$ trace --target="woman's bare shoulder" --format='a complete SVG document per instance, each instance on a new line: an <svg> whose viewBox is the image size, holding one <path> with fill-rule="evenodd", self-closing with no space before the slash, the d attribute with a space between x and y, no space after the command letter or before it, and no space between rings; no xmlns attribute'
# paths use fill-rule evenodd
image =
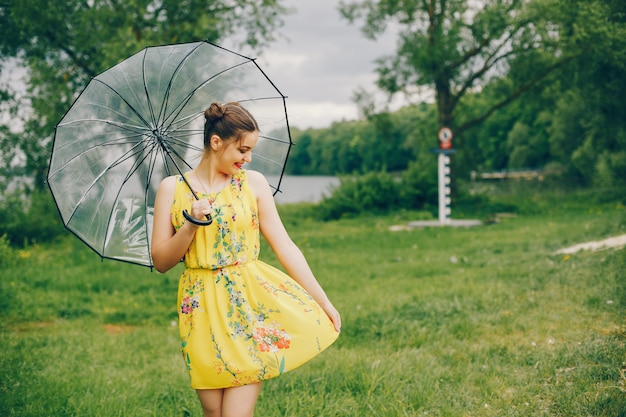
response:
<svg viewBox="0 0 626 417"><path fill-rule="evenodd" d="M249 184L260 185L267 184L267 180L263 174L257 171L251 170L246 170L246 174L249 182L251 183Z"/></svg>
<svg viewBox="0 0 626 417"><path fill-rule="evenodd" d="M247 178L251 188L257 197L269 191L269 185L265 176L261 173L257 171L251 170L246 170Z"/></svg>
<svg viewBox="0 0 626 417"><path fill-rule="evenodd" d="M159 190L163 190L172 191L172 193L174 189L177 181L180 176L176 175L172 175L174 176L169 176L164 178L161 182L159 186Z"/></svg>

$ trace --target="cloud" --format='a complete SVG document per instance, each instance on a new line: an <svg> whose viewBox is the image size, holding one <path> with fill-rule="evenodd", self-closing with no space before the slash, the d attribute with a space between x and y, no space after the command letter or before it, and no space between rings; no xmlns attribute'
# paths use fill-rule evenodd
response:
<svg viewBox="0 0 626 417"><path fill-rule="evenodd" d="M357 119L359 110L352 100L353 93L360 87L372 90L376 81L375 60L383 56L393 54L395 46L395 36L392 30L377 41L366 39L360 32L358 25L352 25L340 17L338 10L338 2L333 0L319 0L308 2L300 0L286 0L285 5L296 11L284 18L285 24L278 32L279 40L271 45L258 59L259 63L281 92L288 97L288 107L291 125L301 128L318 127L327 127L335 121Z"/></svg>
<svg viewBox="0 0 626 417"><path fill-rule="evenodd" d="M288 109L291 125L301 129L327 127L336 121L357 119L359 110L351 98L358 88L373 90L377 76L375 60L383 56L393 54L396 40L393 27L389 28L387 33L375 41L367 39L360 33L359 26L350 24L341 17L337 9L339 2L335 0L285 0L284 4L295 12L284 17L285 24L276 33L278 40L260 55L256 57L259 64L282 93L287 96ZM255 56L233 46L235 40L225 40L222 46L249 56Z"/></svg>
<svg viewBox="0 0 626 417"><path fill-rule="evenodd" d="M331 101L320 101L290 100L288 97L287 104L290 125L301 128L314 127L327 127L335 121L350 120L355 120L358 116L358 111L356 106L352 103L346 102L346 103Z"/></svg>

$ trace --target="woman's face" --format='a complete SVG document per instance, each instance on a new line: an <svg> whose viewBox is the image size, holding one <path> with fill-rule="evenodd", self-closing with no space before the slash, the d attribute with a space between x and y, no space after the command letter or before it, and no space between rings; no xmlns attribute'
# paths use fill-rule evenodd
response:
<svg viewBox="0 0 626 417"><path fill-rule="evenodd" d="M252 151L259 139L259 132L257 131L243 133L240 139L234 140L229 142L223 143L223 151L219 158L220 164L220 170L226 174L231 175L236 174L242 167L245 163L249 163L252 159Z"/></svg>

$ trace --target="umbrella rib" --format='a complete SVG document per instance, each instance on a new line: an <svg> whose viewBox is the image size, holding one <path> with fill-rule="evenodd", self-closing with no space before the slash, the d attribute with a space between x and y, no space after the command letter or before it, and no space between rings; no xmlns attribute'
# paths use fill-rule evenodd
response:
<svg viewBox="0 0 626 417"><path fill-rule="evenodd" d="M202 151L204 149L202 148L184 141L183 139L199 135L201 133L197 130L193 129L187 130L181 130L176 132L176 136L170 133L168 135L168 140L185 145L185 147Z"/></svg>
<svg viewBox="0 0 626 417"><path fill-rule="evenodd" d="M84 119L76 119L65 123L61 123L56 127L68 125L78 122L100 121L121 126L133 126L124 123L118 122L113 121L108 119L101 119L88 118ZM90 106L96 109L104 109L107 111L111 111L113 114L125 119L127 118L127 115L117 110L113 109L109 106L107 106L97 103L90 103ZM140 116L141 121L144 123L144 126L138 126L137 129L148 129L148 125L145 120L145 119ZM135 113L135 114L139 115L134 109L126 100L122 99ZM108 87L112 90L112 88L100 80L94 80ZM121 98L119 94L117 96Z"/></svg>
<svg viewBox="0 0 626 417"><path fill-rule="evenodd" d="M163 165L166 173L166 176L171 176L172 174L172 173L167 162L168 162L168 159L166 157L167 153L165 152L159 152L158 155L160 155L162 160Z"/></svg>
<svg viewBox="0 0 626 417"><path fill-rule="evenodd" d="M257 158L269 163L270 164L278 167L282 165L282 163L277 161L275 161L261 154L255 153L253 153L254 158Z"/></svg>
<svg viewBox="0 0 626 417"><path fill-rule="evenodd" d="M197 112L190 115L184 118L173 120L168 127L168 132L177 132L181 130L181 128L190 125L194 121L202 116L204 112ZM199 133L203 133L203 131L196 129L192 130ZM178 123L176 127L172 129L171 128L174 123Z"/></svg>
<svg viewBox="0 0 626 417"><path fill-rule="evenodd" d="M66 161L62 166L58 167L54 173L49 173L49 179L54 178L58 172L62 171L66 167L72 162L77 159L83 156L92 150L104 147L110 146L114 146L122 144L134 144L135 147L141 143L135 140L126 141L127 139L131 139L134 137L132 136L120 138L106 143L97 144L86 149L78 153L71 158Z"/></svg>
<svg viewBox="0 0 626 417"><path fill-rule="evenodd" d="M170 94L172 90L172 82L175 77L180 71L183 65L192 54L199 49L202 43L198 43L196 47L189 51L185 57L181 59L176 68L173 72L168 82L168 86L166 90L164 100L164 104L161 109L159 116L159 120L163 119L164 124L168 117L165 116L167 112L167 106L168 108ZM189 100L188 98L184 100L185 105ZM179 114L182 109L183 105L177 114Z"/></svg>
<svg viewBox="0 0 626 417"><path fill-rule="evenodd" d="M259 101L266 100L278 100L276 99L284 100L285 96L280 95L278 96L274 96L258 97L243 99L236 100L237 102L242 103ZM279 90L277 92L280 94Z"/></svg>
<svg viewBox="0 0 626 417"><path fill-rule="evenodd" d="M221 75L229 71L239 67L253 61L251 62L255 62L249 58L245 58L248 60L237 64L224 69L221 71L214 74L199 84L174 108L167 118L171 120L175 120L180 113L198 90ZM184 59L179 65L175 72L176 74L182 66ZM167 97L169 98L169 92L171 89L171 79L169 84L168 89ZM186 58L187 58L192 54L190 53ZM175 78L173 74L172 79Z"/></svg>
<svg viewBox="0 0 626 417"><path fill-rule="evenodd" d="M151 178L155 170L156 162L159 154L165 154L162 152L155 152L150 154L152 155L150 160L148 177ZM146 245L148 249L148 256L152 265L151 248L151 240L149 234L149 226L147 221L145 221L143 226L145 230L146 241ZM145 208L144 218L148 219L149 203L149 181L147 181L146 186L144 190L144 210ZM165 165L167 172L167 164L163 164Z"/></svg>
<svg viewBox="0 0 626 417"><path fill-rule="evenodd" d="M150 126L149 122L124 98L120 93L111 86L108 84L97 78L94 78L93 81L101 83L103 85L111 91L112 91L114 95L120 98L128 107L146 126Z"/></svg>
<svg viewBox="0 0 626 417"><path fill-rule="evenodd" d="M97 175L94 178L86 189L86 190L76 204L69 217L66 223L70 224L69 223L75 214L78 208L84 200L88 194L98 181L112 168L118 165L126 160L131 157L140 153L143 148L138 151L136 151L140 144L139 142L128 151L124 153L124 158L119 158L111 163L106 167ZM134 150L136 152L130 152Z"/></svg>
<svg viewBox="0 0 626 417"><path fill-rule="evenodd" d="M133 133L133 135L122 137L102 143L97 144L81 151L56 170L56 172L59 172L74 160L91 151L98 148L108 146L113 146L123 144L129 144L140 143L134 138L139 138L146 134L148 130L142 127L128 125L103 119L80 119L61 125L64 126L68 126L68 125L80 122L101 122L127 130ZM56 174L51 174L50 177L52 177Z"/></svg>
<svg viewBox="0 0 626 417"><path fill-rule="evenodd" d="M182 147L198 151L204 151L202 150L204 149L194 145L187 142L182 139L181 138L192 136L193 136L193 134L183 135L179 135L175 136L170 134L168 134L166 138L166 139L169 143L173 143Z"/></svg>
<svg viewBox="0 0 626 417"><path fill-rule="evenodd" d="M182 173L180 169L171 156L171 154L172 154L181 160L188 168L192 169L191 165L181 156L177 150L170 146L168 150L170 155L172 162L174 162L179 173L182 175Z"/></svg>
<svg viewBox="0 0 626 417"><path fill-rule="evenodd" d="M48 176L48 180L51 180L65 168L77 159L81 158L91 150L101 147L108 146L106 145L101 145L99 146L90 148L74 156L66 162L61 166L57 168L54 172L50 172ZM113 162L117 162L117 159L116 161Z"/></svg>
<svg viewBox="0 0 626 417"><path fill-rule="evenodd" d="M284 119L287 133L289 141L289 145L285 157L285 161L287 161L290 153L293 142L291 136L288 116L286 104L286 98L283 94L283 103ZM274 193L274 195L280 191L280 187L285 171L286 167L286 163L284 163ZM259 69L264 75L272 85L274 85L272 82L262 70L260 67Z"/></svg>
<svg viewBox="0 0 626 417"><path fill-rule="evenodd" d="M119 200L122 190L124 186L149 156L156 152L153 150L156 148L158 153L158 146L154 142L150 142L149 145L135 152L128 152L127 157L123 160L118 159L118 163L124 162L126 160L130 159L135 156L144 153L142 158L135 159L131 168L127 173L119 188L113 201L113 206L115 206ZM113 210L110 210L107 222L107 227L105 231L105 236L109 236L109 229L111 225L111 219L113 214ZM102 252L103 254L107 240L103 241ZM146 188L149 188L149 182L146 182ZM147 150L147 152L143 152Z"/></svg>
<svg viewBox="0 0 626 417"><path fill-rule="evenodd" d="M61 127L65 127L73 124L89 122L101 122L105 124L111 125L125 129L137 133L141 132L150 131L147 127L131 125L106 119L88 118L83 119L77 119L64 123L58 124L57 128Z"/></svg>
<svg viewBox="0 0 626 417"><path fill-rule="evenodd" d="M262 69L254 59L252 61L255 66L256 66L258 70L274 88L282 97L283 99L283 104L286 97L278 88ZM285 111L286 113L286 108Z"/></svg>
<svg viewBox="0 0 626 417"><path fill-rule="evenodd" d="M291 144L291 141L287 141L283 139L275 137L264 135L260 135L260 138L266 139L270 141L286 144Z"/></svg>
<svg viewBox="0 0 626 417"><path fill-rule="evenodd" d="M142 73L143 85L149 110L152 123L152 126L156 127L158 124L155 116L151 98L146 79L146 59L149 48L145 48L144 53L142 59Z"/></svg>

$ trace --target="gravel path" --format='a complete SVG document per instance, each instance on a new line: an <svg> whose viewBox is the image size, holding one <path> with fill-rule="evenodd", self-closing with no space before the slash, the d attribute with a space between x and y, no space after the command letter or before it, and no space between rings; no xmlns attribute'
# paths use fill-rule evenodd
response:
<svg viewBox="0 0 626 417"><path fill-rule="evenodd" d="M593 241L584 243L561 249L555 253L557 254L572 254L582 250L597 250L611 248L620 248L626 246L626 234L622 235L597 241Z"/></svg>

